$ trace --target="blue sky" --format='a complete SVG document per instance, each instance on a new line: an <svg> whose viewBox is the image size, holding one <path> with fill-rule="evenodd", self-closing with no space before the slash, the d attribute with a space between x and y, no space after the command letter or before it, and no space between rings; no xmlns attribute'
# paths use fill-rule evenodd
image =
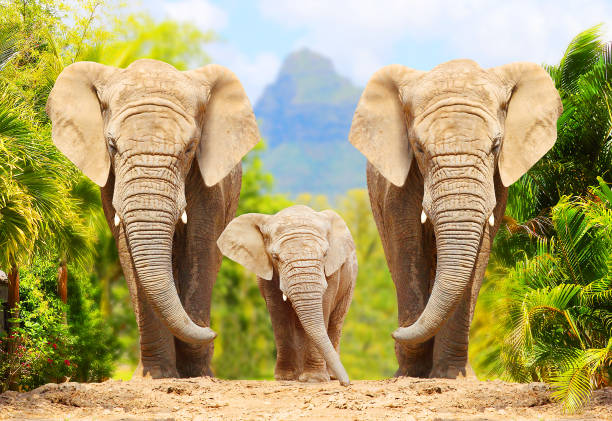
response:
<svg viewBox="0 0 612 421"><path fill-rule="evenodd" d="M472 0L464 1L454 0L326 0L279 1L275 0L145 0L141 5L155 16L190 21L205 30L213 29L225 40L206 47L215 62L231 68L241 79L252 101L256 101L266 85L274 80L284 57L299 48L307 47L331 58L338 72L362 87L374 71L386 64L398 63L426 71L440 63L456 58L472 58L485 68L515 61L532 61L538 63L556 63L569 42L579 31L602 22L607 38L612 39L612 0L569 1L565 0L524 0L506 1Z"/></svg>

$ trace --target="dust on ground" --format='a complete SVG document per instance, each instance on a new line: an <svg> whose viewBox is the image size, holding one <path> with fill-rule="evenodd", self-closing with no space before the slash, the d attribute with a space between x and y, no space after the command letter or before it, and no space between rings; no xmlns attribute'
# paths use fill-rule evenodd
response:
<svg viewBox="0 0 612 421"><path fill-rule="evenodd" d="M551 402L549 387L541 383L521 384L492 381L402 378L377 381L355 381L348 387L342 387L336 382L309 384L294 382L256 381L242 380L238 381L209 378L185 379L140 379L129 381L111 380L101 383L76 383L48 384L26 393L8 392L0 395L0 419L29 420L51 419L70 420L332 420L555 420L567 419L596 420L612 420L612 387L596 391L591 401L580 414L564 415L559 404Z"/></svg>

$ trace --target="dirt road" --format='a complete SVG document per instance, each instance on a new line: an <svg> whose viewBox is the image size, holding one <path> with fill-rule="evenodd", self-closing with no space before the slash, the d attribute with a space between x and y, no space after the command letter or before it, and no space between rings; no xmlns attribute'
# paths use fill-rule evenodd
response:
<svg viewBox="0 0 612 421"><path fill-rule="evenodd" d="M572 416L563 415L559 405L551 403L547 386L539 383L516 384L497 381L489 382L404 378L379 381L355 381L347 389L334 382L322 384L264 381L234 381L205 378L194 379L134 380L129 382L113 380L97 384L64 383L46 385L27 393L8 392L0 395L0 419L123 420L388 420L548 420L573 419L612 420L612 388L597 391L591 402L582 413Z"/></svg>

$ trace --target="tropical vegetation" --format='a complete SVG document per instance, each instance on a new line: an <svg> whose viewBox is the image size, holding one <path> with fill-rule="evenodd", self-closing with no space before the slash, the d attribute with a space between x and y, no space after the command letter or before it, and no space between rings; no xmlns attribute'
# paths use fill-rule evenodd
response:
<svg viewBox="0 0 612 421"><path fill-rule="evenodd" d="M586 402L594 388L610 385L612 363L610 351L612 334L612 245L610 234L610 190L604 179L610 179L612 168L612 119L611 108L612 44L602 42L600 25L576 35L557 66L546 66L561 95L564 111L558 122L558 139L553 149L510 189L504 224L496 237L472 327L471 357L473 365L482 377L501 377L516 381L545 381L553 384L553 398L562 400L567 411L574 411Z"/></svg>

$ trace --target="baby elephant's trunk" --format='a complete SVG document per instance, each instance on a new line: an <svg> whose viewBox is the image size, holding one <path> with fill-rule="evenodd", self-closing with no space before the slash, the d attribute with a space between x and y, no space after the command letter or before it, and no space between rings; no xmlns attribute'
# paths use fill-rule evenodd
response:
<svg viewBox="0 0 612 421"><path fill-rule="evenodd" d="M327 334L322 307L323 292L320 285L308 285L290 288L287 292L289 298L307 335L311 338L326 362L327 366L343 386L349 386L349 377L341 362L338 354L335 350Z"/></svg>

